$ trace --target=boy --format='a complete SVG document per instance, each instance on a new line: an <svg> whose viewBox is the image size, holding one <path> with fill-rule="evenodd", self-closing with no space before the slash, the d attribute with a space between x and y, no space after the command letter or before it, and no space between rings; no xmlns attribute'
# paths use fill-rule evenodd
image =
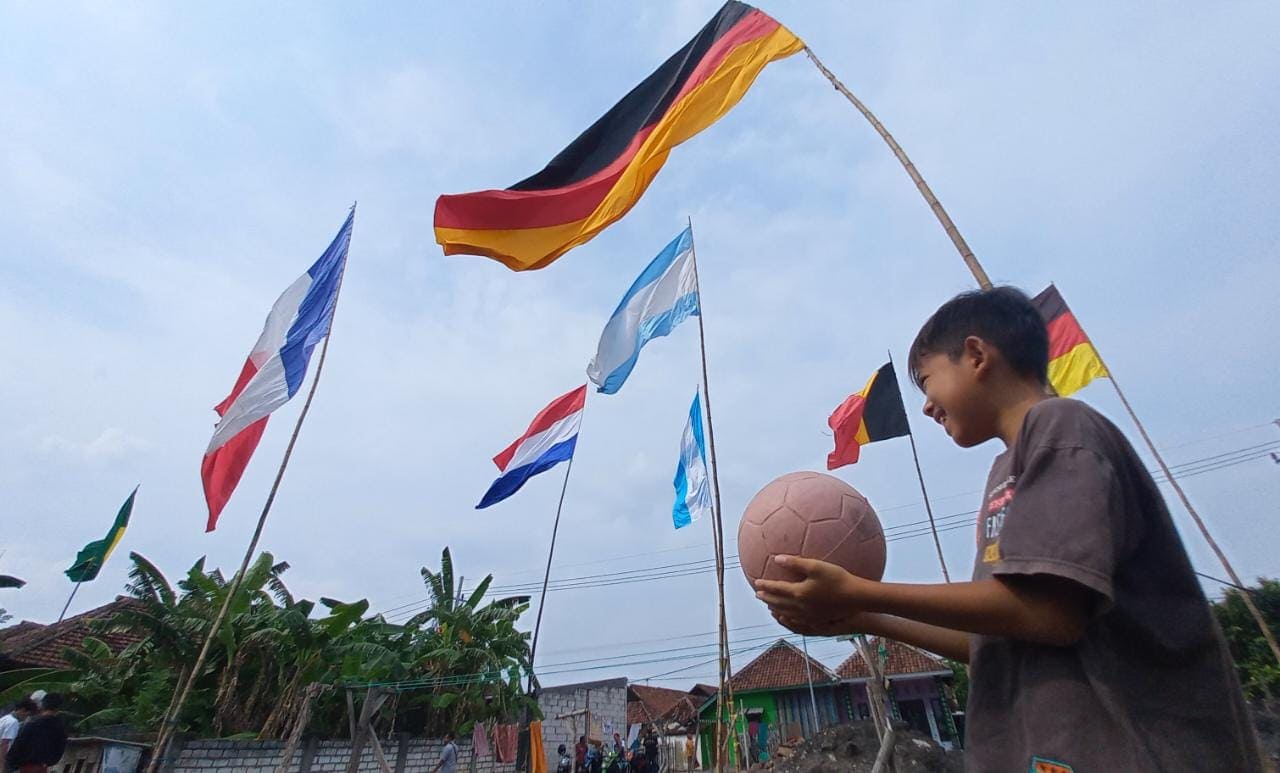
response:
<svg viewBox="0 0 1280 773"><path fill-rule="evenodd" d="M966 722L966 763L969 770L1008 773L1123 771L1262 771L1259 751L1227 648L1154 481L1119 429L1086 404L1047 395L1048 334L1038 312L1022 292L1004 287L961 294L942 306L922 327L908 355L912 378L925 395L924 413L939 423L956 444L966 449L998 437L1006 447L992 465L977 523L977 550L972 581L943 585L915 585L871 582L824 562L785 556L779 561L799 578L796 582L757 581L757 593L783 625L803 634L871 633L903 641L971 665Z"/></svg>
<svg viewBox="0 0 1280 773"><path fill-rule="evenodd" d="M0 773L8 773L8 767L5 758L12 743L16 738L21 725L31 716L39 712L35 701L28 697L18 701L11 712L0 718Z"/></svg>
<svg viewBox="0 0 1280 773"><path fill-rule="evenodd" d="M58 712L62 704L62 695L50 692L43 695L39 701L39 713L22 724L6 755L6 760L9 770L21 773L46 773L48 767L59 761L66 749L67 735L64 722Z"/></svg>

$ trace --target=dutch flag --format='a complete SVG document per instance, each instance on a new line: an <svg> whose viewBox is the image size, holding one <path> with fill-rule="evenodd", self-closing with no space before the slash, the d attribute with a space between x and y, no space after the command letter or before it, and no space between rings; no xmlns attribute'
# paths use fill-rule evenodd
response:
<svg viewBox="0 0 1280 773"><path fill-rule="evenodd" d="M518 491L530 477L572 458L580 426L587 388L585 384L554 400L538 413L524 434L492 459L502 473L491 485L476 508L483 509L504 500Z"/></svg>

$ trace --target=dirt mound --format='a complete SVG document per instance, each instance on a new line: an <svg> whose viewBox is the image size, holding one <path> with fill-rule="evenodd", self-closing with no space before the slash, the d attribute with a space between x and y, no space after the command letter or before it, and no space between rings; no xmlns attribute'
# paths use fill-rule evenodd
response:
<svg viewBox="0 0 1280 773"><path fill-rule="evenodd" d="M753 767L752 771L772 771L776 773L869 773L881 747L871 721L860 721L826 728L817 735L794 747L780 747L774 759L767 763ZM948 752L927 736L911 730L904 723L896 724L893 758L898 772L917 771L932 773L963 773L963 756L959 751Z"/></svg>

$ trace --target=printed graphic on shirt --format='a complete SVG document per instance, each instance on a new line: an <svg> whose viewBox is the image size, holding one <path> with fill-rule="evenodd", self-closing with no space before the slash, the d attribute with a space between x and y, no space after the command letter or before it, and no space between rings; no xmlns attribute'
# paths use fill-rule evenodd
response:
<svg viewBox="0 0 1280 773"><path fill-rule="evenodd" d="M978 540L980 545L985 545L982 552L982 562L993 563L1000 559L999 538L1009 506L1015 494L1016 476L1009 476L997 485L987 494L985 506L980 516Z"/></svg>
<svg viewBox="0 0 1280 773"><path fill-rule="evenodd" d="M1073 769L1070 765L1036 756L1032 758L1029 773L1074 773Z"/></svg>

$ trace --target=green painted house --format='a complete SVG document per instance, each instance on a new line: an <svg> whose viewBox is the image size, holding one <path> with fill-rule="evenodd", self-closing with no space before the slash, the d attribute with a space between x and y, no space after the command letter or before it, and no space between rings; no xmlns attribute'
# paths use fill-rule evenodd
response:
<svg viewBox="0 0 1280 773"><path fill-rule="evenodd" d="M780 639L733 675L731 681L737 726L731 753L738 756L738 746L751 749L752 762L766 759L778 743L802 739L827 726L870 717L866 686L869 672L856 652L833 670L803 652L785 639ZM959 741L946 688L952 677L952 670L938 657L901 643L887 640L882 643L873 641L873 646L881 651L889 687L888 709L891 715L949 747ZM701 757L706 767L713 758L717 696L713 695L700 706Z"/></svg>

